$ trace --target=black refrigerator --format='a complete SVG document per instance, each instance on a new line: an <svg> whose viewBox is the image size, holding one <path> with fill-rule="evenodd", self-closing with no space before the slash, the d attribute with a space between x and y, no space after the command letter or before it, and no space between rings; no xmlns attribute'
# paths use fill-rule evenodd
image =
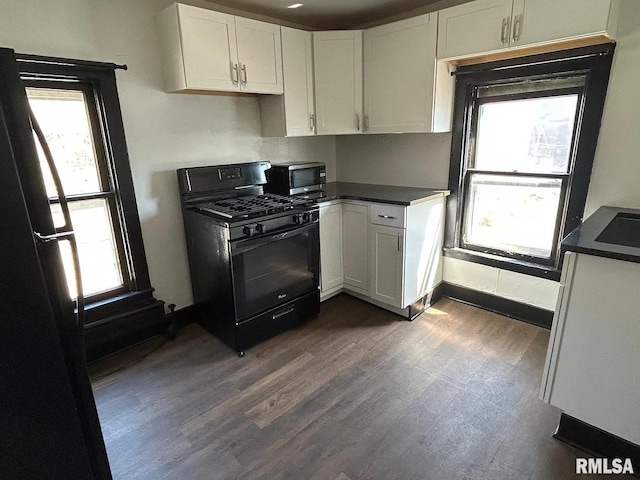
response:
<svg viewBox="0 0 640 480"><path fill-rule="evenodd" d="M74 242L69 222L63 229L54 227L34 138L35 125L31 122L27 97L20 78L13 50L0 48L0 208L2 229L0 255L0 456L0 478L31 479L111 479L111 474L93 395L86 367L83 341L82 300L70 300L58 244L62 238Z"/></svg>

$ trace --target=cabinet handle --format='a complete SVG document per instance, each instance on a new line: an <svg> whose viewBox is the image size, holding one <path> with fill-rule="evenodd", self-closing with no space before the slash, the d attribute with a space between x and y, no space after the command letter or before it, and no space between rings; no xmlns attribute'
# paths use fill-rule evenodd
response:
<svg viewBox="0 0 640 480"><path fill-rule="evenodd" d="M397 217L386 215L384 215L378 214L378 217L388 219L396 219Z"/></svg>
<svg viewBox="0 0 640 480"><path fill-rule="evenodd" d="M243 77L243 81L244 85L247 85L247 73L246 64L242 64L241 71L242 69Z"/></svg>
<svg viewBox="0 0 640 480"><path fill-rule="evenodd" d="M398 250L399 253L401 250L401 234L399 233L398 235L397 233Z"/></svg>
<svg viewBox="0 0 640 480"><path fill-rule="evenodd" d="M360 117L359 113L356 113L356 125L357 131L360 131Z"/></svg>
<svg viewBox="0 0 640 480"><path fill-rule="evenodd" d="M504 17L502 21L501 38L501 44L504 45L508 43L509 39L510 21L510 17Z"/></svg>
<svg viewBox="0 0 640 480"><path fill-rule="evenodd" d="M312 112L309 117L310 117L310 130L313 131L315 130L315 116Z"/></svg>
<svg viewBox="0 0 640 480"><path fill-rule="evenodd" d="M369 116L370 115L366 114L364 116L364 131L368 131L369 129Z"/></svg>
<svg viewBox="0 0 640 480"><path fill-rule="evenodd" d="M238 64L231 62L232 84L233 83L238 86L239 80Z"/></svg>
<svg viewBox="0 0 640 480"><path fill-rule="evenodd" d="M523 19L523 14L519 14L514 17L513 36L512 38L514 42L520 39L522 27Z"/></svg>

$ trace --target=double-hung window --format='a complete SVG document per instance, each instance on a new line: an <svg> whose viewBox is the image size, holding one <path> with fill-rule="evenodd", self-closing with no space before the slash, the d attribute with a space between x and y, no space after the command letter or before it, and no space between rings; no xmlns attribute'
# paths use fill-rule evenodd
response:
<svg viewBox="0 0 640 480"><path fill-rule="evenodd" d="M126 319L128 314L146 308L156 308L157 301L153 299L139 221L116 85L115 72L116 65L23 55L18 55L17 60L31 110L44 135L60 178L64 195L68 203L73 227L77 243L83 294L87 306L86 324L102 324L111 318ZM39 149L40 161L54 224L59 227L64 224L60 203L54 181L38 141L34 140ZM59 241L70 297L75 298L78 291L69 241Z"/></svg>
<svg viewBox="0 0 640 480"><path fill-rule="evenodd" d="M584 209L610 67L613 46L606 46L559 53L476 67L462 68L458 71L450 185L453 192L446 243L448 255L494 266L550 278L558 276L561 239L580 223Z"/></svg>
<svg viewBox="0 0 640 480"><path fill-rule="evenodd" d="M69 206L79 251L83 292L87 300L112 296L126 291L129 281L122 225L118 212L118 198L114 184L111 180L99 123L98 111L89 84L45 81L28 82L26 90L31 108L43 131L60 175L63 187ZM54 182L39 144L36 141L55 226L62 227L64 220ZM75 298L77 290L69 241L61 241L60 246L71 297Z"/></svg>

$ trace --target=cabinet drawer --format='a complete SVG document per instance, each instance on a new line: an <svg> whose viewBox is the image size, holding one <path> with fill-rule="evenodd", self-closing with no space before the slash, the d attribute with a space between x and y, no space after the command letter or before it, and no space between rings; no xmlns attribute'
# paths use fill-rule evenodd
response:
<svg viewBox="0 0 640 480"><path fill-rule="evenodd" d="M372 224L396 227L401 228L405 228L405 207L395 205L379 204L372 204L370 208L370 220Z"/></svg>

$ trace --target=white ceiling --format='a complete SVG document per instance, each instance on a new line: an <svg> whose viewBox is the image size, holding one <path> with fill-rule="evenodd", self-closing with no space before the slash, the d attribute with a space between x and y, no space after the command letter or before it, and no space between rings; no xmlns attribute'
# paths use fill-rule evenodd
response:
<svg viewBox="0 0 640 480"><path fill-rule="evenodd" d="M400 18L447 7L452 5L464 3L470 0L209 0L217 4L225 6L307 27L314 30L347 29L373 25L387 19L395 20ZM288 10L287 6L294 3L303 3L303 7Z"/></svg>

